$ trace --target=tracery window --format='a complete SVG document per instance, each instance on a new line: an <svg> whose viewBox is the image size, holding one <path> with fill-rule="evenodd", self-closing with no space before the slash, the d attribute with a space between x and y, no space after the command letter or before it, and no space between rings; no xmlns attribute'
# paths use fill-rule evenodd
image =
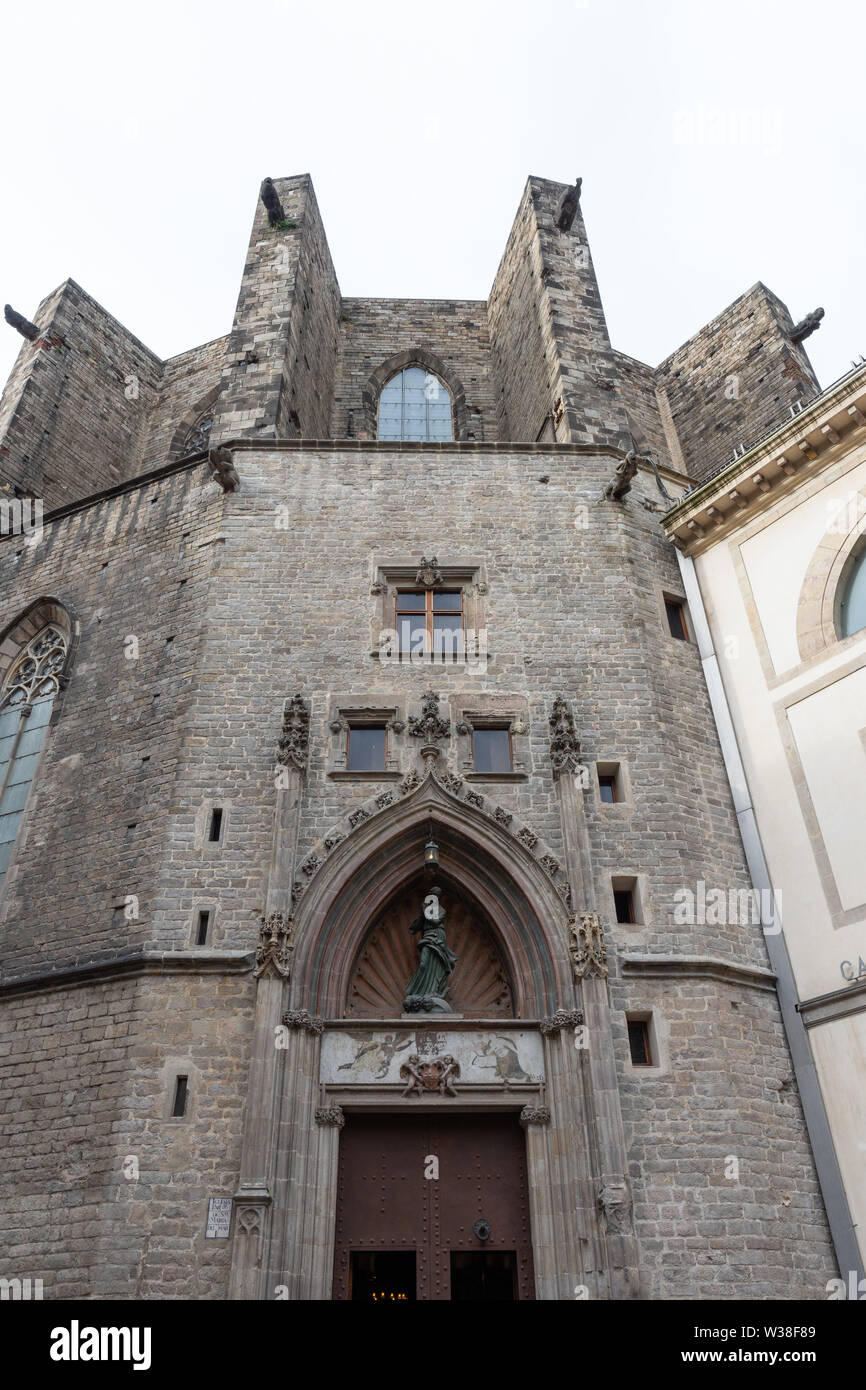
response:
<svg viewBox="0 0 866 1390"><path fill-rule="evenodd" d="M846 638L866 628L866 547L854 563L845 584L839 608L839 634L841 638Z"/></svg>
<svg viewBox="0 0 866 1390"><path fill-rule="evenodd" d="M9 670L0 693L0 881L1 885L15 844L28 793L43 744L68 649L68 639L58 626L50 624L41 629L25 646Z"/></svg>
<svg viewBox="0 0 866 1390"><path fill-rule="evenodd" d="M379 401L378 436L380 440L425 441L450 441L453 437L451 394L437 376L416 365L400 371L382 389Z"/></svg>
<svg viewBox="0 0 866 1390"><path fill-rule="evenodd" d="M214 407L211 406L201 413L184 438L180 451L181 457L204 451L209 447L209 438L214 419L215 412Z"/></svg>

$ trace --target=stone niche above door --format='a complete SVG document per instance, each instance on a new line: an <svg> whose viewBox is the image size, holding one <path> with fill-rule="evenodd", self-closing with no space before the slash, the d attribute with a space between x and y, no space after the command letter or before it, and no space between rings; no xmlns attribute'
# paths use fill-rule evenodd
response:
<svg viewBox="0 0 866 1390"><path fill-rule="evenodd" d="M352 971L344 1016L359 1019L400 1018L406 986L418 964L417 938L409 933L409 924L416 918L428 884L420 880L391 901L374 921L366 935ZM446 912L447 945L458 957L450 982L448 1001L455 1014L474 1019L514 1018L514 995L506 964L493 929L482 910L463 894L444 888L442 902Z"/></svg>

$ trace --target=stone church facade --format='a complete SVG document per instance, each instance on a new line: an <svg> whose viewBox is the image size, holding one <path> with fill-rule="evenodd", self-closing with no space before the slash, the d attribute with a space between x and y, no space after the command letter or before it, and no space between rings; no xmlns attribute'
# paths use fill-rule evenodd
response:
<svg viewBox="0 0 866 1390"><path fill-rule="evenodd" d="M530 178L487 302L344 299L340 293L309 177L263 184L230 334L163 362L70 280L27 318L6 312L25 340L0 407L0 604L0 866L3 1275L41 1279L50 1298L820 1298L837 1271L844 1214L816 1162L801 1098L761 919L748 912L684 923L675 912L684 890L703 882L746 902L753 886L675 551L658 522L687 491L820 390L802 344L818 316L799 321L759 283L655 370L613 349L609 341L576 187ZM409 928L435 886L455 964L442 1002L405 997L419 952Z"/></svg>

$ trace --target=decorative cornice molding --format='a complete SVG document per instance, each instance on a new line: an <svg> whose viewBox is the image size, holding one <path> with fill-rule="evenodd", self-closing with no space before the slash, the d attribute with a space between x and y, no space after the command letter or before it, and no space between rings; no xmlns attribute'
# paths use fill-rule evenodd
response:
<svg viewBox="0 0 866 1390"><path fill-rule="evenodd" d="M214 950L199 948L194 950L169 952L145 951L132 952L79 965L49 969L0 981L0 997L11 997L90 985L121 977L142 974L247 974L254 968L255 954L249 950Z"/></svg>
<svg viewBox="0 0 866 1390"><path fill-rule="evenodd" d="M660 953L642 956L619 955L622 977L665 978L681 976L704 977L769 992L776 992L776 976L773 972L760 967L750 966L714 957L684 956L668 956Z"/></svg>
<svg viewBox="0 0 866 1390"><path fill-rule="evenodd" d="M826 467L828 451L840 443L852 447L863 439L866 425L866 365L855 368L741 456L707 480L694 486L660 521L669 539L688 555L698 554L775 503L778 496L790 494L789 480L803 481Z"/></svg>

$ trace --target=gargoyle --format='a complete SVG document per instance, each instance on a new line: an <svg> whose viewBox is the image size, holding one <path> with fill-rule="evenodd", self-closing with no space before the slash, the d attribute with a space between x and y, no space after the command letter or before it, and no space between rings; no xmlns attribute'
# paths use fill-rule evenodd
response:
<svg viewBox="0 0 866 1390"><path fill-rule="evenodd" d="M823 306L809 313L798 323L792 328L788 335L790 341L798 343L803 341L818 329L825 313Z"/></svg>
<svg viewBox="0 0 866 1390"><path fill-rule="evenodd" d="M266 176L261 185L260 196L268 214L269 225L273 227L278 223L286 220L284 211L281 202L271 178Z"/></svg>
<svg viewBox="0 0 866 1390"><path fill-rule="evenodd" d="M220 484L224 492L233 492L239 489L239 477L233 463L233 456L231 450L224 446L217 446L210 449L208 453L208 463L213 475Z"/></svg>
<svg viewBox="0 0 866 1390"><path fill-rule="evenodd" d="M641 456L634 450L629 450L625 457L617 466L612 480L604 489L604 498L611 500L620 500L630 491L631 483L637 471Z"/></svg>
<svg viewBox="0 0 866 1390"><path fill-rule="evenodd" d="M556 224L559 229L564 232L570 231L579 206L582 178L577 178L573 187L568 189L563 196L558 212Z"/></svg>
<svg viewBox="0 0 866 1390"><path fill-rule="evenodd" d="M33 323L13 309L10 304L5 304L4 314L6 322L18 331L22 336L31 341L36 341L41 335L41 330Z"/></svg>

